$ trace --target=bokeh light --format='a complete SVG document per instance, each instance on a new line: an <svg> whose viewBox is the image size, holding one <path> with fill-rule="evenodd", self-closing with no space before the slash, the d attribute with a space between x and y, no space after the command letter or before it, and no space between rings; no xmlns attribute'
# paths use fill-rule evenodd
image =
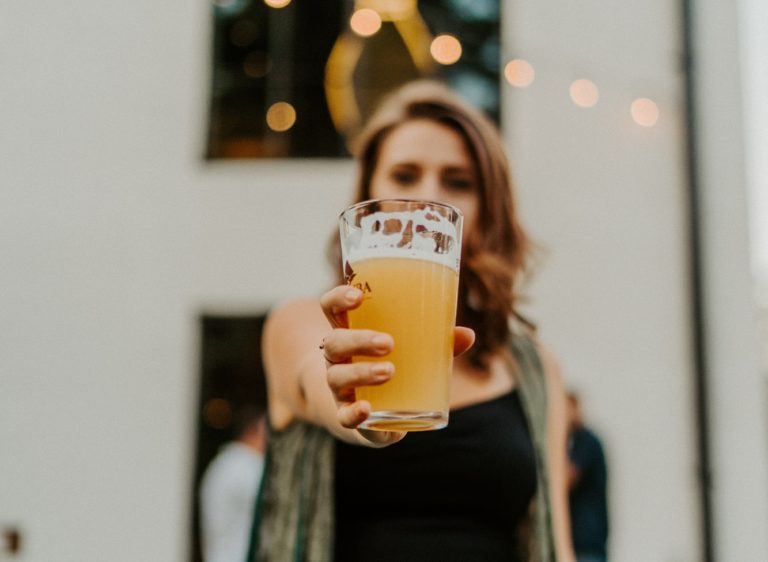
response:
<svg viewBox="0 0 768 562"><path fill-rule="evenodd" d="M522 59L513 59L505 66L504 73L506 80L513 86L520 88L529 86L535 80L535 72L533 66L528 62Z"/></svg>
<svg viewBox="0 0 768 562"><path fill-rule="evenodd" d="M264 0L264 2L267 6L278 9L283 8L290 4L292 0Z"/></svg>
<svg viewBox="0 0 768 562"><path fill-rule="evenodd" d="M393 21L393 22L406 20L412 17L418 13L418 0L355 0L354 4L363 7L369 7L378 10L384 21Z"/></svg>
<svg viewBox="0 0 768 562"><path fill-rule="evenodd" d="M242 13L247 7L249 0L212 0L215 11L220 16L233 17Z"/></svg>
<svg viewBox="0 0 768 562"><path fill-rule="evenodd" d="M252 51L247 56L243 64L243 69L246 75L252 78L262 78L268 74L272 67L272 62L268 54L262 51Z"/></svg>
<svg viewBox="0 0 768 562"><path fill-rule="evenodd" d="M599 99L599 91L597 87L592 81L585 79L579 79L572 83L569 90L572 101L579 107L588 108L595 106Z"/></svg>
<svg viewBox="0 0 768 562"><path fill-rule="evenodd" d="M283 132L289 130L294 124L296 120L296 112L293 106L286 102L277 102L268 109L266 117L266 121L269 128L277 132Z"/></svg>
<svg viewBox="0 0 768 562"><path fill-rule="evenodd" d="M382 21L381 16L374 9L364 8L355 11L350 19L350 28L357 34L364 37L372 36L381 29Z"/></svg>
<svg viewBox="0 0 768 562"><path fill-rule="evenodd" d="M212 398L205 403L203 407L203 421L210 427L217 429L223 429L229 426L232 421L232 406L227 400L220 398Z"/></svg>
<svg viewBox="0 0 768 562"><path fill-rule="evenodd" d="M649 98L638 98L631 103L631 114L634 121L639 125L646 127L651 127L655 125L659 117L659 110L657 104Z"/></svg>
<svg viewBox="0 0 768 562"><path fill-rule="evenodd" d="M436 37L432 42L430 47L430 51L434 59L439 63L445 65L450 65L455 63L461 58L462 52L462 47L460 41L454 36L448 34L444 34Z"/></svg>

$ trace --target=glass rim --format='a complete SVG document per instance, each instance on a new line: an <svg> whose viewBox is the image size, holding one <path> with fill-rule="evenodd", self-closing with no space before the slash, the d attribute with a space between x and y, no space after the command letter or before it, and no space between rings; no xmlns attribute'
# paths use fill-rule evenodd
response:
<svg viewBox="0 0 768 562"><path fill-rule="evenodd" d="M449 210L456 214L462 220L464 216L461 210L457 207L448 203L425 199L395 198L380 198L378 199L369 199L352 204L343 209L339 215L339 220L342 220L347 213L355 211L363 207L376 203L394 202L397 203L421 203L437 207L441 207Z"/></svg>

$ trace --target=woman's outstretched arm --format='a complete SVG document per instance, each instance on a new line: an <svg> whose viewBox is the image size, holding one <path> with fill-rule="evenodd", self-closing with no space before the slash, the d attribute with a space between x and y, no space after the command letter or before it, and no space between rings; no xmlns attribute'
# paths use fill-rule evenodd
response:
<svg viewBox="0 0 768 562"><path fill-rule="evenodd" d="M396 375L392 363L381 360L397 345L389 334L367 330L352 330L348 328L347 313L361 304L362 292L349 286L338 286L323 295L319 301L299 300L282 305L270 313L264 328L263 351L267 380L270 422L275 429L281 430L298 418L324 427L336 436L346 441L373 446L385 446L400 440L405 433L361 430L357 427L370 415L370 403L355 399L354 389L359 386L381 384ZM465 328L455 328L454 351L457 355L469 348L474 340L474 332ZM373 360L351 363L351 356L367 356Z"/></svg>

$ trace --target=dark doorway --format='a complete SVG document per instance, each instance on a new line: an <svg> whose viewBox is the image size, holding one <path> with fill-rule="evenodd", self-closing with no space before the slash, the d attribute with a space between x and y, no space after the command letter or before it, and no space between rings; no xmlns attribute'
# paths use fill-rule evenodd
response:
<svg viewBox="0 0 768 562"><path fill-rule="evenodd" d="M266 409L266 389L261 357L261 334L266 314L259 314L250 316L202 316L200 322L201 350L201 361L198 398L196 414L196 449L193 485L191 554L190 561L201 562L199 495L200 482L205 469L221 447L234 438L235 422L239 411L254 406Z"/></svg>

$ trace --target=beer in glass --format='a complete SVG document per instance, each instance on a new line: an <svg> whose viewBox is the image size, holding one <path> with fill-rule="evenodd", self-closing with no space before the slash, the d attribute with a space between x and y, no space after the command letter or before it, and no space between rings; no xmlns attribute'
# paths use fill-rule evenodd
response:
<svg viewBox="0 0 768 562"><path fill-rule="evenodd" d="M374 330L391 334L394 340L393 352L380 359L392 362L395 368L394 376L383 385L357 387L356 397L371 402L372 414L360 427L375 430L431 430L445 427L448 422L449 385L453 362L453 329L455 325L461 248L462 214L456 207L433 202L414 200L372 200L353 205L340 215L341 246L345 281L363 292L362 305L348 313L350 328ZM353 361L376 361L370 357L354 357Z"/></svg>

